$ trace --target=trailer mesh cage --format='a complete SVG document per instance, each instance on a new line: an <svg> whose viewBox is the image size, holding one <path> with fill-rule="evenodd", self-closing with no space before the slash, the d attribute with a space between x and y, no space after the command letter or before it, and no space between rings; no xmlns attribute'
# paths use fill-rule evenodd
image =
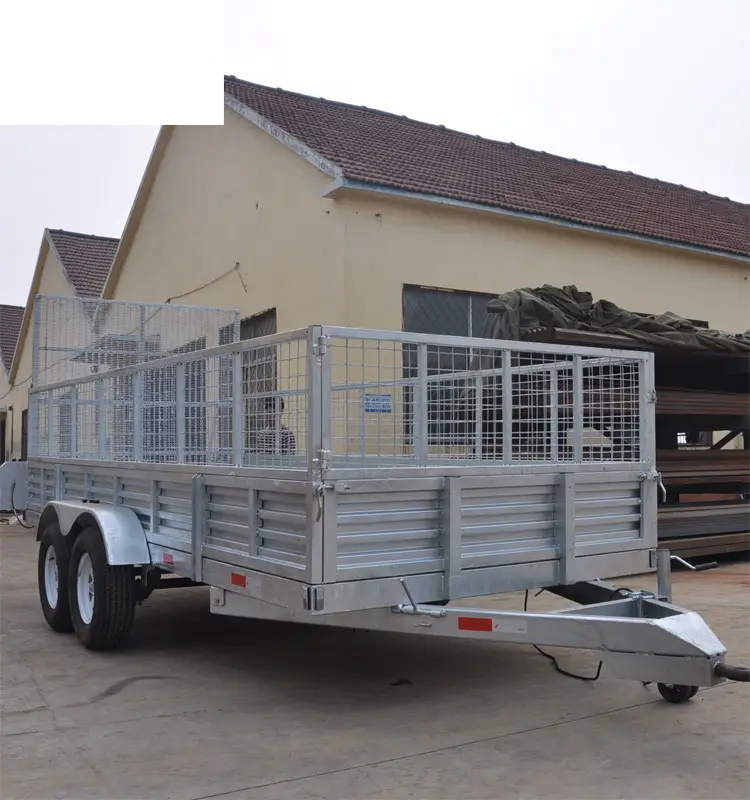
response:
<svg viewBox="0 0 750 800"><path fill-rule="evenodd" d="M192 306L39 295L34 300L33 386L37 387L71 381L159 359L178 352L191 352L220 344L238 341L240 337L240 316L236 310Z"/></svg>
<svg viewBox="0 0 750 800"><path fill-rule="evenodd" d="M652 462L647 433L651 387L650 355L642 353L317 326L247 341L233 341L226 332L235 324L230 312L176 310L174 318L161 306L150 320L148 307L118 310L109 305L110 318L122 315L121 329L142 321L189 319L180 330L167 326L158 340L144 336L126 356L105 349L93 332L98 312L83 312L91 331L74 342L53 336L39 320L43 332L34 367L57 380L35 385L32 394L31 452L34 457L101 461L273 467L312 470L324 465L344 468L459 465L512 465ZM65 359L49 368L55 340ZM50 314L50 304L42 303L43 313Z"/></svg>

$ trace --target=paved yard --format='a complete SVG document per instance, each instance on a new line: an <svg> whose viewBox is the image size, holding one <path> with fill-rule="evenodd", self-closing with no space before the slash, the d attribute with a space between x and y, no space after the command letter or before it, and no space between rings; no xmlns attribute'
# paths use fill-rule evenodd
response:
<svg viewBox="0 0 750 800"><path fill-rule="evenodd" d="M36 596L36 544L29 532L5 525L0 530L2 550L2 798L259 798L626 798L747 798L750 793L750 686L732 683L700 692L693 702L675 707L661 701L655 688L617 681L604 674L596 684L565 679L530 647L432 640L210 617L204 588L157 593L140 609L132 646L115 654L91 654L79 646L74 636L53 634L44 623ZM701 611L729 648L734 662L750 662L748 563L728 564L713 572L675 575L675 601ZM597 661L591 653L562 653L565 667L592 673ZM515 594L492 603L520 607L523 597ZM543 596L530 602L541 609L556 601Z"/></svg>

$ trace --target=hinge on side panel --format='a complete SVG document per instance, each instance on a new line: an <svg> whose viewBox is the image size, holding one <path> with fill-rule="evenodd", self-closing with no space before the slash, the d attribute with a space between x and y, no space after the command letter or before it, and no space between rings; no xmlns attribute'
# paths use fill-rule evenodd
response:
<svg viewBox="0 0 750 800"><path fill-rule="evenodd" d="M647 394L646 398L648 403L655 404L657 401L657 394L656 390L650 390Z"/></svg>
<svg viewBox="0 0 750 800"><path fill-rule="evenodd" d="M317 451L316 456L313 458L312 463L313 471L322 475L328 470L329 464L329 458L332 452L328 450L322 449Z"/></svg>
<svg viewBox="0 0 750 800"><path fill-rule="evenodd" d="M322 611L324 608L324 588L321 586L311 586L307 588L303 602L304 610L313 611Z"/></svg>
<svg viewBox="0 0 750 800"><path fill-rule="evenodd" d="M313 348L314 356L324 356L327 352L329 341L329 336L321 335L318 339Z"/></svg>

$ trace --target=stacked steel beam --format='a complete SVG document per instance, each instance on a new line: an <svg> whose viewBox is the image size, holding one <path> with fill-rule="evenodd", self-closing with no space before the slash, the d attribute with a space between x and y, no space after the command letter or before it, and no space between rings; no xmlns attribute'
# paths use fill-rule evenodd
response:
<svg viewBox="0 0 750 800"><path fill-rule="evenodd" d="M656 417L657 445L657 465L668 493L669 503L660 505L658 521L659 540L686 557L750 550L750 402L747 357L705 351L656 347L655 351L657 388ZM605 332L545 328L525 332L524 340L628 349L652 349L648 344L629 337ZM678 449L678 432L744 432L744 450L722 449L732 437L725 437L715 449ZM584 398L585 408L627 407L630 398L603 396L595 398Z"/></svg>
<svg viewBox="0 0 750 800"><path fill-rule="evenodd" d="M750 450L657 450L657 466L667 487L675 487L712 484L720 484L731 490L737 490L736 484L750 484Z"/></svg>
<svg viewBox="0 0 750 800"><path fill-rule="evenodd" d="M662 507L659 511L658 523L660 539L664 540L705 535L739 533L747 531L750 526L750 505L746 502L734 502L736 503L696 504L683 504Z"/></svg>
<svg viewBox="0 0 750 800"><path fill-rule="evenodd" d="M659 388L657 392L657 415L691 416L695 415L708 416L744 416L750 414L747 394L709 391L698 391L689 389Z"/></svg>

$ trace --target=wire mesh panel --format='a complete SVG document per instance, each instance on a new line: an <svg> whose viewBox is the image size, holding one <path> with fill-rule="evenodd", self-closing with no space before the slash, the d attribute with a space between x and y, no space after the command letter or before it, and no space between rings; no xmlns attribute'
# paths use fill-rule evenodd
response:
<svg viewBox="0 0 750 800"><path fill-rule="evenodd" d="M331 453L335 464L350 466L404 464L499 463L503 464L544 463L639 462L641 458L641 421L646 389L641 386L641 367L647 355L501 342L489 346L487 341L401 334L345 333L336 328L330 338Z"/></svg>
<svg viewBox="0 0 750 800"><path fill-rule="evenodd" d="M29 401L29 421L28 446L30 456L50 456L49 413L50 392L46 391L39 391L31 395Z"/></svg>
<svg viewBox="0 0 750 800"><path fill-rule="evenodd" d="M412 334L314 328L192 351L184 346L168 357L64 382L32 392L33 456L177 464L309 468L314 457L344 467L432 466L464 464L534 465L538 464L635 463L649 460L651 446L644 449L649 357L645 354Z"/></svg>
<svg viewBox="0 0 750 800"><path fill-rule="evenodd" d="M237 341L240 337L239 312L233 310L166 304L156 304L71 297L36 296L34 315L33 385L39 387L110 371L160 358L179 352L190 352L228 342Z"/></svg>
<svg viewBox="0 0 750 800"><path fill-rule="evenodd" d="M31 400L35 422L32 439L32 456L132 462L204 465L306 467L308 454L308 350L307 331L274 336L191 352L184 350L166 359L139 364L32 391Z"/></svg>
<svg viewBox="0 0 750 800"><path fill-rule="evenodd" d="M298 339L274 345L254 347L243 352L241 395L244 436L243 448L245 465L270 464L277 465L296 464L307 456L308 422L307 339Z"/></svg>

